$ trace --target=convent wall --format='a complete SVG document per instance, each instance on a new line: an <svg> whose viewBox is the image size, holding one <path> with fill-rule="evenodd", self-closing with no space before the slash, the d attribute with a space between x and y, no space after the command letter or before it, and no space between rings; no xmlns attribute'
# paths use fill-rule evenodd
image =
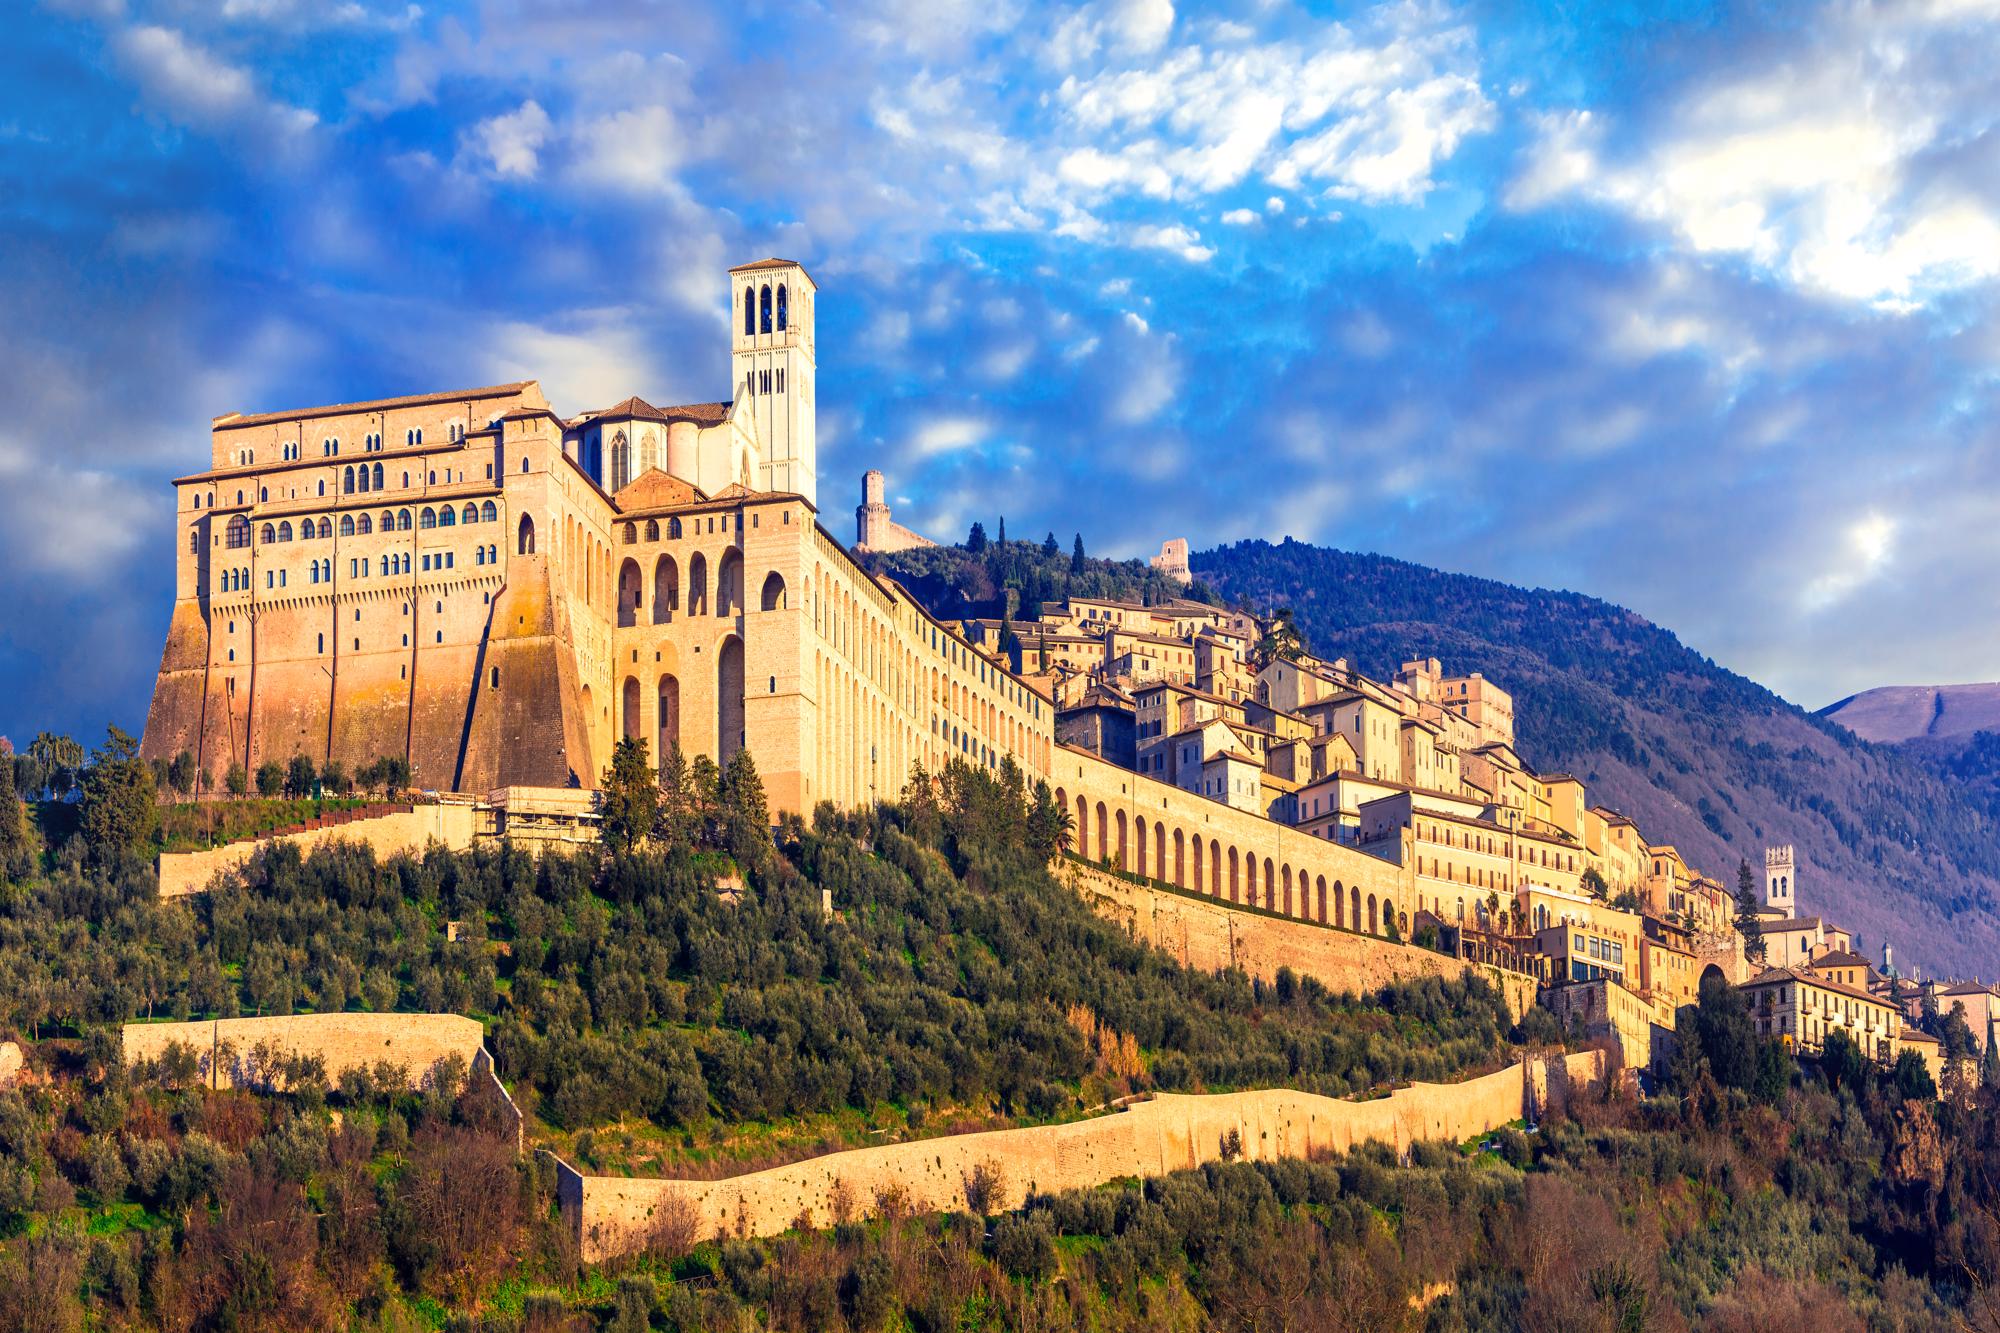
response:
<svg viewBox="0 0 2000 1333"><path fill-rule="evenodd" d="M434 840L458 851L472 846L477 812L467 803L421 805L394 812L187 853L163 853L159 859L159 895L167 899L206 891L217 874L238 872L259 849L281 841L298 847L302 855L331 842L361 843L371 848L381 860L406 851L418 854Z"/></svg>
<svg viewBox="0 0 2000 1333"><path fill-rule="evenodd" d="M1089 752L1060 746L1045 775L1073 821L1070 848L1086 859L1148 877L1224 902L1252 905L1281 916L1323 923L1369 935L1388 936L1392 919L1399 937L1407 940L1414 882L1410 868L1120 767Z"/></svg>
<svg viewBox="0 0 2000 1333"><path fill-rule="evenodd" d="M671 1200L691 1208L699 1235L777 1235L802 1217L817 1228L833 1224L836 1186L842 1184L858 1215L869 1211L878 1197L900 1191L908 1208L921 1213L965 1208L965 1181L978 1166L997 1166L1002 1184L1001 1207L1017 1207L1028 1195L1094 1187L1119 1178L1157 1176L1222 1159L1233 1135L1245 1160L1268 1160L1340 1152L1367 1141L1401 1150L1420 1140L1461 1141L1540 1112L1547 1095L1551 1064L1572 1084L1593 1083L1603 1075L1602 1054L1586 1052L1546 1060L1534 1059L1455 1085L1416 1084L1372 1101L1354 1102L1283 1089L1212 1095L1163 1095L1100 1118L1060 1125L993 1131L852 1150L714 1182L584 1176L561 1164L558 1187L560 1205L588 1263L643 1247Z"/></svg>
<svg viewBox="0 0 2000 1333"><path fill-rule="evenodd" d="M1515 1021L1536 1001L1537 981L1531 976L1304 920L1285 920L1133 880L1067 861L1056 872L1100 914L1118 923L1136 938L1164 950L1188 968L1210 971L1236 968L1257 979L1273 981L1280 966L1314 978L1336 993L1371 994L1394 982L1477 975L1498 989Z"/></svg>
<svg viewBox="0 0 2000 1333"><path fill-rule="evenodd" d="M122 1048L126 1064L160 1057L176 1042L191 1048L205 1062L204 1071L212 1086L233 1086L239 1064L258 1046L267 1044L290 1056L315 1056L323 1060L329 1088L348 1070L372 1071L385 1063L402 1067L415 1087L439 1061L456 1056L470 1071L483 1054L483 1028L477 1020L459 1015L432 1013L329 1013L171 1022L134 1022L123 1027Z"/></svg>

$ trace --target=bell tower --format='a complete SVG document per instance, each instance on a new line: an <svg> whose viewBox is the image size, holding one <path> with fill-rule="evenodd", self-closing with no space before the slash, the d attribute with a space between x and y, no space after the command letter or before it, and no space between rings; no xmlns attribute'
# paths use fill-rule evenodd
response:
<svg viewBox="0 0 2000 1333"><path fill-rule="evenodd" d="M816 505L816 359L815 336L816 288L803 266L787 259L769 258L731 268L732 392L740 410L747 408L755 425L762 465L759 488L798 493Z"/></svg>
<svg viewBox="0 0 2000 1333"><path fill-rule="evenodd" d="M1766 849L1766 886L1765 901L1767 908L1784 918L1795 916L1795 894L1796 886L1794 848L1790 845L1770 847Z"/></svg>

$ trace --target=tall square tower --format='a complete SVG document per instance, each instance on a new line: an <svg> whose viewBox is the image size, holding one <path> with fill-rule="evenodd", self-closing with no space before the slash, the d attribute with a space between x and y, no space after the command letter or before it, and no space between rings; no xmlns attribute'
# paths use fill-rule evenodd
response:
<svg viewBox="0 0 2000 1333"><path fill-rule="evenodd" d="M1796 883L1793 845L1766 848L1766 889L1765 900L1767 908L1785 918L1795 916L1795 895Z"/></svg>
<svg viewBox="0 0 2000 1333"><path fill-rule="evenodd" d="M733 395L754 421L763 462L760 489L799 493L816 505L816 361L815 338L816 288L803 266L790 260L770 258L731 268L732 366Z"/></svg>

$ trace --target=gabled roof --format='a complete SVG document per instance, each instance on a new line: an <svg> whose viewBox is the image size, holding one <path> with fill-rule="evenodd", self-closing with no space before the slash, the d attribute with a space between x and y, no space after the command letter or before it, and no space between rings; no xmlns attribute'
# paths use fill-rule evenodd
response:
<svg viewBox="0 0 2000 1333"><path fill-rule="evenodd" d="M721 425L733 404L724 402L688 404L663 408L654 406L640 397L632 396L611 407L584 412L568 424L573 428L595 420L637 419L668 423L678 421L690 421L703 426Z"/></svg>
<svg viewBox="0 0 2000 1333"><path fill-rule="evenodd" d="M649 468L614 495L614 499L619 511L627 513L675 507L702 502L709 498L701 490L685 480L670 475L657 468Z"/></svg>
<svg viewBox="0 0 2000 1333"><path fill-rule="evenodd" d="M474 388L435 392L252 414L228 413L212 419L212 428L233 428L259 425L282 421L420 406L433 403L473 400L516 395L535 385L535 380Z"/></svg>

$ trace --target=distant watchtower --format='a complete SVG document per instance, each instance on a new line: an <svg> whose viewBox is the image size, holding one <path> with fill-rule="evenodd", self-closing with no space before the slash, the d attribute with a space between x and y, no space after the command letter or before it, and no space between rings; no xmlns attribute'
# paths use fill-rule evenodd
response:
<svg viewBox="0 0 2000 1333"><path fill-rule="evenodd" d="M890 510L885 500L884 474L879 469L871 469L863 474L863 502L857 509L857 547L869 550L882 548L891 521Z"/></svg>
<svg viewBox="0 0 2000 1333"><path fill-rule="evenodd" d="M750 408L767 472L762 489L797 493L816 504L816 365L815 322L816 288L801 264L775 257L732 268L732 367L736 399Z"/></svg>
<svg viewBox="0 0 2000 1333"><path fill-rule="evenodd" d="M1766 848L1766 907L1788 919L1795 914L1795 893L1796 883L1793 845Z"/></svg>

